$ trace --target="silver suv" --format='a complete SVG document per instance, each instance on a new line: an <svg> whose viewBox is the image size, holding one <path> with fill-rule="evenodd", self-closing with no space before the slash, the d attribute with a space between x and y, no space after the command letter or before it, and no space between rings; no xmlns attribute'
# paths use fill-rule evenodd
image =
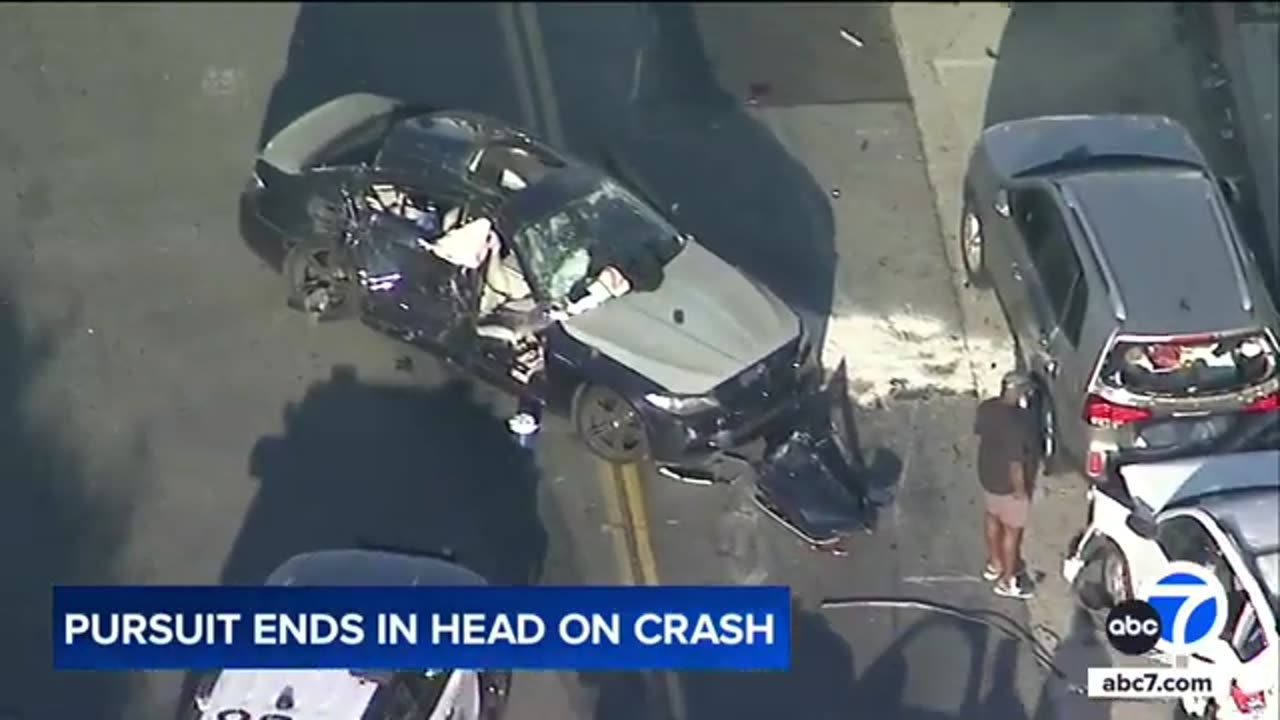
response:
<svg viewBox="0 0 1280 720"><path fill-rule="evenodd" d="M959 236L961 253L971 286L993 287L1014 335L1020 367L1037 381L1035 404L1042 425L1045 474L1076 468L1092 478L1102 476L1109 463L1155 448L1200 443L1231 431L1256 413L1280 410L1276 308L1263 283L1254 256L1240 238L1229 209L1230 187L1216 180L1186 129L1167 117L1141 115L1035 117L996 125L983 132L967 168Z"/></svg>

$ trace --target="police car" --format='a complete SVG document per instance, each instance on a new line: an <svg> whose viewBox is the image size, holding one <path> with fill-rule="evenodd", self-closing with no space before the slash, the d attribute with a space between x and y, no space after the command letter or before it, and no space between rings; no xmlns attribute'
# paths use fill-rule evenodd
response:
<svg viewBox="0 0 1280 720"><path fill-rule="evenodd" d="M450 720L499 720L504 709L511 677L508 671L481 671L450 669L423 669L392 671L334 670L227 670L209 672L196 684L189 720ZM273 572L266 585L333 586L458 586L487 584L483 578L463 566L440 559L382 551L353 549L320 551L293 557Z"/></svg>
<svg viewBox="0 0 1280 720"><path fill-rule="evenodd" d="M1280 603L1280 450L1265 449L1128 465L1116 468L1106 481L1089 489L1087 525L1071 545L1062 573L1088 607L1099 611L1140 596L1144 589L1165 574L1171 562L1191 562L1216 575L1227 594L1226 621L1221 635L1201 640L1188 649L1187 668L1205 667L1232 677L1230 689L1220 697L1181 697L1179 710L1187 717L1209 720L1279 718L1276 695L1280 666L1280 630L1277 625ZM1180 653L1160 639L1153 654L1171 664Z"/></svg>

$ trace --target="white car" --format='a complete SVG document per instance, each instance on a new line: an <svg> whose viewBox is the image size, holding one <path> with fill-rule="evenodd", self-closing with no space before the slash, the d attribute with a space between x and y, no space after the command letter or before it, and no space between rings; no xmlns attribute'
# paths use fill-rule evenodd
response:
<svg viewBox="0 0 1280 720"><path fill-rule="evenodd" d="M498 720L504 712L510 680L509 670L424 669L389 671L301 669L252 670L247 668L209 671L198 677L187 716L191 720L319 720L323 719L404 720ZM466 567L441 559L362 549L335 549L302 554L291 558L275 570L267 580L266 585L303 586L474 586L487 584L486 580Z"/></svg>
<svg viewBox="0 0 1280 720"><path fill-rule="evenodd" d="M1221 698L1185 697L1180 700L1181 711L1188 716L1207 720L1280 718L1276 695L1280 666L1280 639L1277 625L1280 591L1280 450L1262 450L1120 466L1107 481L1089 489L1086 530L1073 542L1063 566L1063 575L1090 609L1101 610L1131 598L1168 569L1168 562L1185 561L1212 568L1228 591L1229 615L1221 637L1201 644L1187 661L1191 670L1198 664L1231 671L1232 687ZM1166 663L1175 661L1168 644L1161 640L1152 654Z"/></svg>

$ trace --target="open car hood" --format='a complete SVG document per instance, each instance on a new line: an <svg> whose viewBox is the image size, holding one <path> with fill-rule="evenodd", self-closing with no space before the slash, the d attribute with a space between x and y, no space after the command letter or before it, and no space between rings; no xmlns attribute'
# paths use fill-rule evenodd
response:
<svg viewBox="0 0 1280 720"><path fill-rule="evenodd" d="M1201 497L1238 490L1270 488L1280 490L1280 451L1267 450L1252 452L1200 457L1153 463L1142 463L1123 466L1118 471L1129 493L1142 508L1155 515L1171 504L1190 501Z"/></svg>

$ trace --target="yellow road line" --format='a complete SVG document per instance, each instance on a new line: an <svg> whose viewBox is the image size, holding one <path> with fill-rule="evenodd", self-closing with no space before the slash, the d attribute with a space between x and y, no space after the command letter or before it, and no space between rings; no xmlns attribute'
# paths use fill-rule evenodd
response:
<svg viewBox="0 0 1280 720"><path fill-rule="evenodd" d="M601 484L601 492L605 506L607 525L614 554L617 571L619 575L618 580L625 585L635 585L636 581L631 558L629 532L623 510L623 506L613 464L601 463L599 477Z"/></svg>
<svg viewBox="0 0 1280 720"><path fill-rule="evenodd" d="M644 585L659 585L660 581L648 523L647 510L639 468L635 463L613 468L624 507L629 521L626 525L629 537L628 549L634 552L632 556L636 561L635 573ZM663 670L660 674L662 681L662 704L667 712L666 717L676 720L683 720L685 716L682 688L675 673Z"/></svg>
<svg viewBox="0 0 1280 720"><path fill-rule="evenodd" d="M659 584L657 565L648 525L646 505L641 484L638 467L634 464L629 464L619 468L619 473L625 506L630 517L630 527L639 571L639 579L643 584L652 585Z"/></svg>

